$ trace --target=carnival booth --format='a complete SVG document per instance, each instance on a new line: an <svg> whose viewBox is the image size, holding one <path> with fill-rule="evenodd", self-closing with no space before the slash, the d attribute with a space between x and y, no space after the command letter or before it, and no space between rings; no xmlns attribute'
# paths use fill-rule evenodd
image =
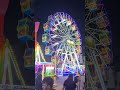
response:
<svg viewBox="0 0 120 90"><path fill-rule="evenodd" d="M42 68L42 74L43 78L42 76L43 79L44 77L49 76L54 77L55 75L55 65L53 63L49 62L42 62L40 63L35 65L35 72L37 76L37 74L38 68Z"/></svg>

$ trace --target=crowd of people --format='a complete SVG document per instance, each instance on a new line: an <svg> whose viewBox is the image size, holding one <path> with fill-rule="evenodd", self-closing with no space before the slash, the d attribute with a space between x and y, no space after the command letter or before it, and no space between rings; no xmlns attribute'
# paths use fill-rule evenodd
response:
<svg viewBox="0 0 120 90"><path fill-rule="evenodd" d="M44 78L42 81L42 70L43 69L39 68L37 74L37 76L35 80L35 90L55 90L57 89L53 89L53 86L54 82L53 78L49 77L49 76ZM80 77L81 76L77 76L74 78L73 74L69 74L68 78L64 81L63 86L63 88L61 89L66 90L76 90L77 86L78 81L79 83Z"/></svg>

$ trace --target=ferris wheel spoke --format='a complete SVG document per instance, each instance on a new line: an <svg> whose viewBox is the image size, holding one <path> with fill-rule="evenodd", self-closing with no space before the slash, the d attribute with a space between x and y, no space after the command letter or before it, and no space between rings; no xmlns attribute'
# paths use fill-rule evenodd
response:
<svg viewBox="0 0 120 90"><path fill-rule="evenodd" d="M93 35L89 33L95 40L99 42L100 43L95 45L101 45L105 47L108 47L103 43L101 43L101 42L98 38ZM110 50L110 49L109 48L109 50Z"/></svg>
<svg viewBox="0 0 120 90"><path fill-rule="evenodd" d="M107 30L107 26L105 26L105 27L101 29L100 27L99 29L97 23L96 25L95 23L96 27L92 27L88 26L90 25L86 26L86 31L89 30L87 31L97 32L101 32L108 33L110 31Z"/></svg>
<svg viewBox="0 0 120 90"><path fill-rule="evenodd" d="M95 31L99 33L100 32L105 33L109 33L109 31L105 30L103 30L95 28L90 28L90 27L87 29L85 30L92 30L94 33Z"/></svg>
<svg viewBox="0 0 120 90"><path fill-rule="evenodd" d="M60 41L56 41L58 42L52 43L52 46L54 47L64 42Z"/></svg>
<svg viewBox="0 0 120 90"><path fill-rule="evenodd" d="M90 24L90 23L99 19L105 15L106 14L103 15L98 17L98 16L94 18L93 18L86 22L86 25Z"/></svg>
<svg viewBox="0 0 120 90"><path fill-rule="evenodd" d="M61 40L62 38L62 36L58 35L54 35L52 36L51 34L51 40Z"/></svg>
<svg viewBox="0 0 120 90"><path fill-rule="evenodd" d="M89 15L86 14L86 16L84 16L89 18L86 18L86 22L90 21L91 19L97 16L95 12L89 12L89 11L88 9L89 14L88 12Z"/></svg>
<svg viewBox="0 0 120 90"><path fill-rule="evenodd" d="M92 22L99 19L100 18L106 15L105 13L104 15L102 11L98 12L100 13L90 12L88 12L92 14L89 15L89 19L86 19L87 24L85 25L87 25ZM88 16L87 14L86 18ZM100 14L102 15L99 15Z"/></svg>
<svg viewBox="0 0 120 90"><path fill-rule="evenodd" d="M88 12L87 16L85 16L86 18L85 17L85 21L86 23L88 19L89 20L92 14L92 12L87 11L86 14Z"/></svg>
<svg viewBox="0 0 120 90"><path fill-rule="evenodd" d="M60 39L59 41L55 39L51 39L51 43L50 41L51 44L58 42L60 42Z"/></svg>
<svg viewBox="0 0 120 90"><path fill-rule="evenodd" d="M62 49L64 45L64 43L60 43L57 47L58 52L57 50L58 53L60 50L64 50Z"/></svg>
<svg viewBox="0 0 120 90"><path fill-rule="evenodd" d="M50 34L53 35L57 35L61 37L57 31L51 31Z"/></svg>

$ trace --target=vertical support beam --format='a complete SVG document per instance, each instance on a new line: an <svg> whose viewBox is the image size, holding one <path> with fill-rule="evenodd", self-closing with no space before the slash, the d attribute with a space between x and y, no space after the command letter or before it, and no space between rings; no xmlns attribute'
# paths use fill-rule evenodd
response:
<svg viewBox="0 0 120 90"><path fill-rule="evenodd" d="M94 63L95 69L96 71L101 84L102 88L102 90L106 90L106 88L102 75L99 67L98 64L95 54L94 50L90 50L92 59L93 61L93 65Z"/></svg>

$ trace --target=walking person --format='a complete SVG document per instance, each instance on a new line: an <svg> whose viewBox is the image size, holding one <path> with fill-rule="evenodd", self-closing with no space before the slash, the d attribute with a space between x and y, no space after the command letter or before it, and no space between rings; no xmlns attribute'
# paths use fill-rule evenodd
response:
<svg viewBox="0 0 120 90"><path fill-rule="evenodd" d="M76 90L80 90L80 77L78 76L76 76L74 80L74 81L76 84Z"/></svg>
<svg viewBox="0 0 120 90"><path fill-rule="evenodd" d="M75 90L76 88L76 83L77 82L73 81L73 74L70 74L66 80L64 81L63 88L66 88L65 89L66 90ZM64 90L64 89L63 89L63 90Z"/></svg>
<svg viewBox="0 0 120 90"><path fill-rule="evenodd" d="M43 90L56 90L54 89L53 88L54 80L50 77L45 77L42 82L42 86Z"/></svg>

